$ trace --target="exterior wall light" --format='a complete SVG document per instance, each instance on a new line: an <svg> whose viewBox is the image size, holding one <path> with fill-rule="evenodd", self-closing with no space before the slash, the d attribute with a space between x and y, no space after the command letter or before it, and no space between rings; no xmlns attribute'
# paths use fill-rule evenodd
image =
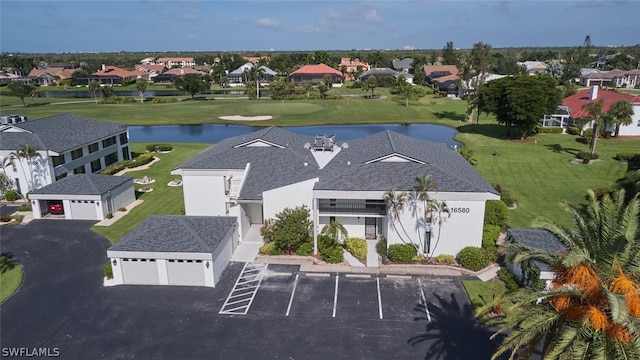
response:
<svg viewBox="0 0 640 360"><path fill-rule="evenodd" d="M117 261L115 258L112 262L113 266L117 266Z"/></svg>
<svg viewBox="0 0 640 360"><path fill-rule="evenodd" d="M208 269L210 266L210 264L207 260L205 263L205 267Z"/></svg>

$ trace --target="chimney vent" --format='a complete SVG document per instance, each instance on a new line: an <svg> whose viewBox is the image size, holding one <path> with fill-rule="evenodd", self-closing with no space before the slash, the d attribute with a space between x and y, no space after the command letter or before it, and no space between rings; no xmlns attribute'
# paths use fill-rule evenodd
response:
<svg viewBox="0 0 640 360"><path fill-rule="evenodd" d="M590 95L589 99L591 100L595 100L597 99L599 86L597 85L593 85L595 86L592 86L590 91Z"/></svg>

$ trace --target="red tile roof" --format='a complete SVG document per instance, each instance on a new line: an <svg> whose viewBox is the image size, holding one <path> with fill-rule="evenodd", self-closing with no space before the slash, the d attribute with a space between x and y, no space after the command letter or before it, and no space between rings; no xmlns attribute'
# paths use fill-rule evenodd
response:
<svg viewBox="0 0 640 360"><path fill-rule="evenodd" d="M137 72L132 72L118 67L112 66L106 66L105 68L93 73L93 75L98 76L116 76L122 78L126 78L133 77L139 75L140 72L136 71Z"/></svg>
<svg viewBox="0 0 640 360"><path fill-rule="evenodd" d="M290 75L305 74L313 74L317 75L324 74L334 74L339 76L343 76L341 72L333 68L332 68L325 64L318 64L316 65L307 65L302 67L294 72L290 73Z"/></svg>
<svg viewBox="0 0 640 360"><path fill-rule="evenodd" d="M423 68L424 71L426 76L428 76L435 72L448 72L452 75L457 75L459 72L458 68L454 65L424 65Z"/></svg>
<svg viewBox="0 0 640 360"><path fill-rule="evenodd" d="M436 78L433 78L432 81L436 81L440 83L443 83L447 81L456 81L460 79L458 75L454 74L449 74L451 75L448 75Z"/></svg>
<svg viewBox="0 0 640 360"><path fill-rule="evenodd" d="M570 108L571 110L571 116L574 118L583 118L588 117L588 112L582 109L582 105L592 102L590 99L590 93L591 89L586 89L564 99L562 104ZM610 106L614 103L620 100L628 100L633 103L640 103L640 97L602 89L598 89L597 97L594 101L604 100L602 111L603 113L609 110Z"/></svg>
<svg viewBox="0 0 640 360"><path fill-rule="evenodd" d="M165 66L161 64L155 65L157 64L151 64L147 65L143 64L138 64L140 65L136 65L136 69L146 72L152 72L161 73L165 68Z"/></svg>
<svg viewBox="0 0 640 360"><path fill-rule="evenodd" d="M194 60L194 58L190 57L162 57L164 58L160 58L156 59L156 62L166 62L170 61L175 62L183 62L181 61L189 62L193 62Z"/></svg>

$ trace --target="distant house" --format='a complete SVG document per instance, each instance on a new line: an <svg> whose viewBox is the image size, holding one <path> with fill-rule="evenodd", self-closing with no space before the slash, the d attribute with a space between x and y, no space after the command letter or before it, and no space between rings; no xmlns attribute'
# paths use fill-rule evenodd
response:
<svg viewBox="0 0 640 360"><path fill-rule="evenodd" d="M361 71L366 71L370 69L370 67L368 63L361 61L357 58L352 59L350 58L341 58L341 61L339 65L340 70L344 65L345 71L345 80L355 80L353 74L355 72L360 68Z"/></svg>
<svg viewBox="0 0 640 360"><path fill-rule="evenodd" d="M182 58L165 57L159 58L155 60L155 64L167 66L165 67L169 68L180 67L182 68L195 66L196 64L194 58L186 57Z"/></svg>
<svg viewBox="0 0 640 360"><path fill-rule="evenodd" d="M624 125L620 127L619 136L640 136L640 96L635 96L602 89L595 85L588 89L586 89L564 99L556 114L546 116L541 122L541 126L557 126L564 127L572 125L579 119L584 119L589 117L588 112L582 108L586 104L595 101L603 100L602 112L604 113L608 111L612 104L620 100L629 100L632 104L634 113L631 125ZM583 129L589 128L593 125L590 122L584 125ZM607 131L614 131L615 127L612 125Z"/></svg>
<svg viewBox="0 0 640 360"><path fill-rule="evenodd" d="M607 85L618 88L627 88L631 89L636 87L640 82L640 69L629 70L627 71L616 69L608 71L604 71L593 69L593 71L580 76L579 80L579 84L585 86L590 87L594 85L604 86Z"/></svg>
<svg viewBox="0 0 640 360"><path fill-rule="evenodd" d="M123 85L134 81L138 78L142 78L149 79L149 74L139 70L130 71L118 67L102 65L102 68L89 76L75 79L78 85L88 85L90 81L94 80L98 81L102 85Z"/></svg>
<svg viewBox="0 0 640 360"><path fill-rule="evenodd" d="M433 85L437 83L438 87L440 91L446 91L448 96L452 96L457 97L459 93L458 88L459 80L460 80L458 68L454 65L424 65L423 68L427 82Z"/></svg>
<svg viewBox="0 0 640 360"><path fill-rule="evenodd" d="M227 76L228 80L231 87L242 86L245 84L245 77L244 75L246 71L255 67L254 63L248 62L231 72ZM263 70L263 76L261 84L265 85L277 77L277 73L264 65L259 68Z"/></svg>
<svg viewBox="0 0 640 360"><path fill-rule="evenodd" d="M150 65L155 64L155 58L151 57L147 57L147 58L140 60L140 64L146 65Z"/></svg>
<svg viewBox="0 0 640 360"><path fill-rule="evenodd" d="M54 67L50 66L45 69L32 69L28 75L31 81L41 86L57 85L59 80L71 78L73 73L77 70L72 68L58 67Z"/></svg>
<svg viewBox="0 0 640 360"><path fill-rule="evenodd" d="M21 78L20 76L9 72L4 71L0 71L0 84L6 84L10 81L16 81Z"/></svg>
<svg viewBox="0 0 640 360"><path fill-rule="evenodd" d="M402 59L396 59L392 60L391 67L393 69L397 71L400 71L405 70L410 73L414 73L414 69L412 65L412 64L414 60L413 58L404 58Z"/></svg>
<svg viewBox="0 0 640 360"><path fill-rule="evenodd" d="M153 78L153 83L172 83L177 79L175 78L181 77L188 74L197 74L204 77L207 73L193 69L189 68L174 68L168 70L157 76Z"/></svg>
<svg viewBox="0 0 640 360"><path fill-rule="evenodd" d="M139 64L135 66L136 70L141 72L146 73L149 80L152 80L157 76L165 72L167 69L164 65L150 64Z"/></svg>
<svg viewBox="0 0 640 360"><path fill-rule="evenodd" d="M567 249L558 239L554 234L546 230L532 229L507 229L507 242L517 243L529 248L547 251L553 253L565 253ZM537 268L540 274L539 279L549 281L553 279L555 274L549 264L538 260L533 260L526 264L522 265L511 262L507 264L512 273L516 276L520 283L527 283L527 276L526 269L533 267ZM512 254L507 254L507 259L510 259Z"/></svg>
<svg viewBox="0 0 640 360"><path fill-rule="evenodd" d="M517 65L524 67L525 71L528 75L534 75L545 72L547 69L547 64L543 62L537 61L526 61L522 62L517 62Z"/></svg>
<svg viewBox="0 0 640 360"><path fill-rule="evenodd" d="M306 65L289 74L289 78L292 83L302 84L305 83L321 83L326 75L330 76L333 82L334 86L341 86L342 80L342 73L339 71L325 64L318 64L316 65Z"/></svg>
<svg viewBox="0 0 640 360"><path fill-rule="evenodd" d="M251 63L256 63L261 60L265 60L270 59L266 56L243 56L244 60Z"/></svg>
<svg viewBox="0 0 640 360"><path fill-rule="evenodd" d="M369 70L368 70L361 74L360 78L358 80L361 82L366 82L371 76L375 76L376 80L380 81L381 80L386 77L393 78L395 80L399 76L400 72L394 70L389 68L374 68Z"/></svg>

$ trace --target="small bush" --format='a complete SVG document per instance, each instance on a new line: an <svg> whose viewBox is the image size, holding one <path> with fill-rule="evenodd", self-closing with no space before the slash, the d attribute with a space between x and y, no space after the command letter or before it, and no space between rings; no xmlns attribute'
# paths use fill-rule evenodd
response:
<svg viewBox="0 0 640 360"><path fill-rule="evenodd" d="M147 144L145 147L148 152L161 151L169 151L173 150L173 146L170 144Z"/></svg>
<svg viewBox="0 0 640 360"><path fill-rule="evenodd" d="M273 242L268 242L260 247L258 251L262 254L271 255L282 255L283 252L279 249L277 248L275 243Z"/></svg>
<svg viewBox="0 0 640 360"><path fill-rule="evenodd" d="M8 190L4 195L5 200L10 201L15 201L20 199L21 197L19 193L15 190Z"/></svg>
<svg viewBox="0 0 640 360"><path fill-rule="evenodd" d="M576 156L576 158L584 160L585 159L594 160L592 159L597 159L599 158L599 154L596 153L592 154L591 153L586 151L581 151L583 152L579 152Z"/></svg>
<svg viewBox="0 0 640 360"><path fill-rule="evenodd" d="M115 216L111 213L107 213L106 216L107 219L110 219L114 217Z"/></svg>
<svg viewBox="0 0 640 360"><path fill-rule="evenodd" d="M462 249L459 254L459 260L461 265L466 268L473 271L477 271L483 269L489 265L489 260L487 252L484 249L476 247L469 246Z"/></svg>
<svg viewBox="0 0 640 360"><path fill-rule="evenodd" d="M313 243L311 242L306 242L302 244L296 249L296 253L299 255L304 256L308 256L312 254L313 250Z"/></svg>
<svg viewBox="0 0 640 360"><path fill-rule="evenodd" d="M128 210L124 207L120 207L118 210L118 211L125 212Z"/></svg>
<svg viewBox="0 0 640 360"><path fill-rule="evenodd" d="M567 133L571 135L579 135L580 133L580 129L578 127L570 126L568 127L567 128Z"/></svg>
<svg viewBox="0 0 640 360"><path fill-rule="evenodd" d="M536 132L538 133L542 133L559 134L563 133L563 128L559 127L545 127L539 126L536 128Z"/></svg>
<svg viewBox="0 0 640 360"><path fill-rule="evenodd" d="M133 160L126 162L124 162L124 166L128 168L134 168L140 166L145 165L153 161L154 159L153 154L146 153L140 155Z"/></svg>
<svg viewBox="0 0 640 360"><path fill-rule="evenodd" d="M588 145L591 141L593 137L593 129L590 128L585 130L582 133L583 138L583 142Z"/></svg>
<svg viewBox="0 0 640 360"><path fill-rule="evenodd" d="M367 257L367 249L368 249L367 245L366 240L358 238L348 238L344 240L346 248L353 256L362 261L365 261Z"/></svg>
<svg viewBox="0 0 640 360"><path fill-rule="evenodd" d="M330 236L324 235L319 235L317 236L318 246L318 250L321 251L324 249L331 247L337 246L338 244L335 239L331 238Z"/></svg>
<svg viewBox="0 0 640 360"><path fill-rule="evenodd" d="M453 255L445 254L441 254L436 257L436 261L440 263L449 264L455 264L456 262L456 260L454 256Z"/></svg>
<svg viewBox="0 0 640 360"><path fill-rule="evenodd" d="M515 197L511 191L507 189L503 189L501 193L501 201L502 201L508 206L513 206L515 205L517 201Z"/></svg>
<svg viewBox="0 0 640 360"><path fill-rule="evenodd" d="M4 215L0 216L0 222L4 222L4 223L12 221L12 217L9 215Z"/></svg>
<svg viewBox="0 0 640 360"><path fill-rule="evenodd" d="M518 289L519 287L517 280L514 274L509 270L505 268L500 268L502 269L498 270L497 274L499 278L505 285L508 291L513 291Z"/></svg>
<svg viewBox="0 0 640 360"><path fill-rule="evenodd" d="M103 270L104 276L108 279L113 279L113 273L112 264L110 261L106 261L108 262L104 265Z"/></svg>
<svg viewBox="0 0 640 360"><path fill-rule="evenodd" d="M494 225L484 225L483 230L482 243L482 247L486 249L491 249L496 248L496 242L501 232L501 227Z"/></svg>
<svg viewBox="0 0 640 360"><path fill-rule="evenodd" d="M407 263L412 262L412 260L417 254L417 250L415 246L411 244L391 244L388 249L388 257L390 261L400 263Z"/></svg>
<svg viewBox="0 0 640 360"><path fill-rule="evenodd" d="M619 153L614 156L615 161L616 160L621 161L628 161L634 157L635 156L640 155L640 154L624 153Z"/></svg>
<svg viewBox="0 0 640 360"><path fill-rule="evenodd" d="M344 257L343 249L340 245L335 245L321 250L321 255L323 260L329 263L334 264L340 263L343 261Z"/></svg>
<svg viewBox="0 0 640 360"><path fill-rule="evenodd" d="M178 99L174 97L156 97L152 100L152 104L156 104L173 103L178 102ZM169 88L173 88L173 86L171 85L166 85L165 87Z"/></svg>
<svg viewBox="0 0 640 360"><path fill-rule="evenodd" d="M113 97L106 97L99 101L99 104L120 104L135 103L136 101L137 100L130 96L124 96L120 97L116 96L111 96Z"/></svg>
<svg viewBox="0 0 640 360"><path fill-rule="evenodd" d="M489 200L486 202L485 213L485 218L484 225L495 225L503 229L507 227L509 216L509 211L506 204L500 200Z"/></svg>
<svg viewBox="0 0 640 360"><path fill-rule="evenodd" d="M582 163L585 164L589 164L591 160L589 159L591 158L584 158L583 160L582 158Z"/></svg>
<svg viewBox="0 0 640 360"><path fill-rule="evenodd" d="M376 250L378 254L385 258L388 256L387 249L387 243L386 238L382 237L381 237L376 244Z"/></svg>
<svg viewBox="0 0 640 360"><path fill-rule="evenodd" d="M17 211L21 211L23 212L28 211L32 211L32 209L31 205L22 205L24 206L20 206L17 210Z"/></svg>

